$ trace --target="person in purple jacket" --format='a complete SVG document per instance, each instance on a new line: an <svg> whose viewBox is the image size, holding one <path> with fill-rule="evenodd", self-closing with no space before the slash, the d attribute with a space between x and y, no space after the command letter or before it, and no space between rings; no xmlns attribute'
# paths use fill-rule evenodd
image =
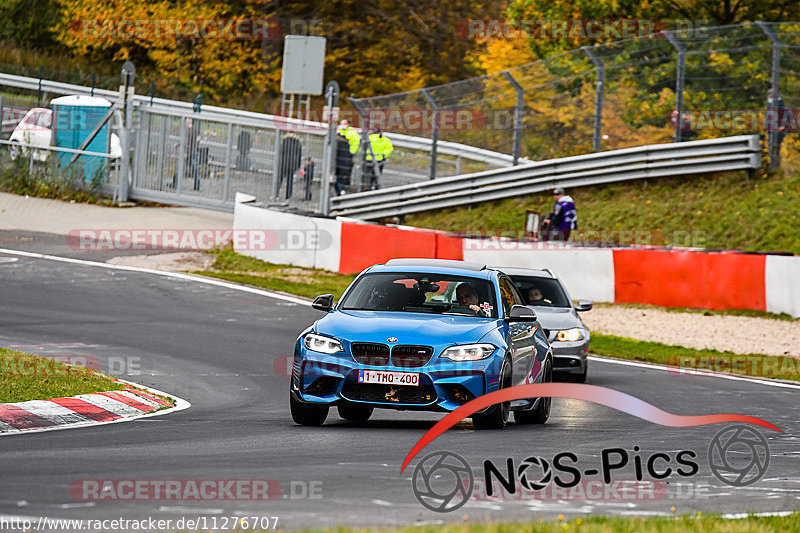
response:
<svg viewBox="0 0 800 533"><path fill-rule="evenodd" d="M553 192L556 201L553 210L542 223L542 232L543 240L559 240L568 241L572 230L577 228L577 213L574 201L570 196L566 194L563 188L557 187Z"/></svg>

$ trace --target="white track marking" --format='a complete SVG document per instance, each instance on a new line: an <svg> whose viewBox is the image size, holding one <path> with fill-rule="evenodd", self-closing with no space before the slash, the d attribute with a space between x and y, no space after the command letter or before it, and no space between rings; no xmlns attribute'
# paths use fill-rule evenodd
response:
<svg viewBox="0 0 800 533"><path fill-rule="evenodd" d="M48 255L0 248L0 253L55 261L118 270L146 273L212 285L291 302L303 305L311 305L309 300L228 282L186 274L134 267L124 266ZM701 375L715 378L749 382L767 386L796 389L800 389L800 384L794 384L764 379L743 377L713 372L706 372L702 374L696 372L692 375ZM676 371L676 369L661 365L590 356L590 359L600 362L667 371Z"/></svg>
<svg viewBox="0 0 800 533"><path fill-rule="evenodd" d="M128 390L119 390L114 392L119 395L155 408L161 407L163 405L154 401L142 396Z"/></svg>
<svg viewBox="0 0 800 533"><path fill-rule="evenodd" d="M28 401L8 404L17 407L37 416L57 424L84 423L91 421L91 419L70 409L49 401L43 400L32 400Z"/></svg>
<svg viewBox="0 0 800 533"><path fill-rule="evenodd" d="M79 399L105 410L122 417L134 416L144 412L117 400L98 394L86 394L75 396Z"/></svg>
<svg viewBox="0 0 800 533"><path fill-rule="evenodd" d="M781 381L735 375L711 371L686 370L683 377L709 377L737 381L741 381L781 388L800 389L800 383L796 384ZM677 374L681 373L681 369L658 364L629 361L592 355L589 359L597 362L644 368L646 369L666 371L672 374Z"/></svg>
<svg viewBox="0 0 800 533"><path fill-rule="evenodd" d="M302 305L310 305L310 300L255 288L215 279L202 277L188 274L136 267L111 264L29 252L0 248L0 253L25 257L43 259L55 261L116 270L146 273L179 279L198 282L265 296Z"/></svg>
<svg viewBox="0 0 800 533"><path fill-rule="evenodd" d="M137 414L134 416L126 416L113 420L100 422L91 420L86 422L24 430L19 430L12 428L6 432L0 425L0 437L5 436L36 433L69 429L80 427L89 427L133 421L138 419L165 415L170 413L188 409L192 405L187 401L162 391L124 380L118 380L124 383L147 391L153 394L169 398L175 402L175 406L163 410L146 413L136 410ZM125 405L125 408L134 409L120 402L115 402L120 405ZM80 396L76 398L86 399Z"/></svg>

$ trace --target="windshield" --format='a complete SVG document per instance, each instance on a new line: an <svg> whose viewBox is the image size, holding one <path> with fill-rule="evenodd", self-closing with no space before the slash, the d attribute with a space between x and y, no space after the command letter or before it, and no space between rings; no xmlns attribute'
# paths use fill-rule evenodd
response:
<svg viewBox="0 0 800 533"><path fill-rule="evenodd" d="M572 305L558 280L551 278L531 276L510 276L522 295L527 305L546 307L571 307Z"/></svg>
<svg viewBox="0 0 800 533"><path fill-rule="evenodd" d="M340 304L340 310L362 310L408 312L472 316L487 318L497 318L498 312L492 283L486 280L452 275L421 273L376 273L362 276L346 294Z"/></svg>

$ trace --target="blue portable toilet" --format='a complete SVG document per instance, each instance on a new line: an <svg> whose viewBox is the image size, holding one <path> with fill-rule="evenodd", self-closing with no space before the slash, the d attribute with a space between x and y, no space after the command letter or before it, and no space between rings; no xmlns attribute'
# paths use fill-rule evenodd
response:
<svg viewBox="0 0 800 533"><path fill-rule="evenodd" d="M112 104L103 98L79 95L74 95L52 99L51 104L55 119L55 146L75 149L79 149L83 143L107 113ZM80 155L72 165L83 168L85 180L90 181L92 177L102 172L105 164L105 158L94 156ZM84 150L106 153L109 133L109 120ZM65 168L74 154L70 153L59 153L58 158L61 167Z"/></svg>

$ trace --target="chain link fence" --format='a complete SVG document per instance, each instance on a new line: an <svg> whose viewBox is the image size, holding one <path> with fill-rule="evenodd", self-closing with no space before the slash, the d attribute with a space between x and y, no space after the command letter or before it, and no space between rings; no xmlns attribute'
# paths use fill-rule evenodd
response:
<svg viewBox="0 0 800 533"><path fill-rule="evenodd" d="M780 144L787 134L797 133L800 102L800 23L753 23L717 27L683 28L582 48L494 74L408 92L354 100L367 124L390 131L462 143L535 160L658 143L753 133L766 134L773 168L780 166ZM767 102L770 88L776 96L771 104Z"/></svg>

